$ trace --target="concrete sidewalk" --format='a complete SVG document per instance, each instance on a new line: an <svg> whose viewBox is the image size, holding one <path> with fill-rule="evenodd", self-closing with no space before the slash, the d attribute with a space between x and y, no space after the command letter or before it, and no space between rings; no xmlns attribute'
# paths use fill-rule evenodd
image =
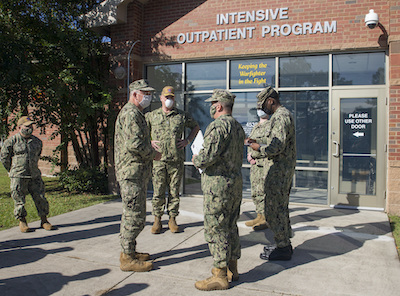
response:
<svg viewBox="0 0 400 296"><path fill-rule="evenodd" d="M400 264L386 214L381 212L362 211L291 205L291 220L295 236L292 240L294 255L290 262L266 262L258 257L264 245L273 243L270 230L255 232L243 224L255 215L253 203L246 198L243 202L239 228L242 246L242 258L238 261L240 280L232 284L230 289L225 291L204 292L196 290L194 283L211 275L212 261L204 239L202 207L202 198L182 197L180 215L177 220L183 229L182 233L174 234L167 230L167 216L163 216L164 232L158 235L150 234L152 221L150 200L148 202L146 227L138 238L138 251L150 252L154 261L155 270L145 273L123 272L119 269L119 227L122 208L119 200L98 205L50 218L51 223L58 226L58 230L48 232L39 228L39 221L29 225L37 230L32 233L20 233L18 228L0 231L0 295L14 296L27 295L153 295L260 295L399 295Z"/></svg>

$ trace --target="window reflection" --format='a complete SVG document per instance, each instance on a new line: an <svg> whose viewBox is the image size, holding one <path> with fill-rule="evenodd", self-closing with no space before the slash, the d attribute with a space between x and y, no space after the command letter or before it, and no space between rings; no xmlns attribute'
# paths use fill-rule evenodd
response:
<svg viewBox="0 0 400 296"><path fill-rule="evenodd" d="M193 118L197 121L204 136L205 131L207 127L213 120L210 115L210 106L211 106L210 102L205 102L206 99L210 97L213 94L211 93L207 94L195 95L190 95L186 96L186 111L190 113ZM187 148L186 151L186 161L191 161L192 155L191 149Z"/></svg>
<svg viewBox="0 0 400 296"><path fill-rule="evenodd" d="M347 193L371 195L375 195L376 191L376 164L377 142L377 98L341 98L341 146L340 157L341 158L339 192L342 193Z"/></svg>
<svg viewBox="0 0 400 296"><path fill-rule="evenodd" d="M181 95L182 83L182 64L164 64L166 65L147 66L147 79L149 83L155 90L150 108L150 110L154 110L162 106L159 97L164 86L173 86L175 90L175 97L176 107L183 110L183 99Z"/></svg>
<svg viewBox="0 0 400 296"><path fill-rule="evenodd" d="M297 165L312 167L328 167L328 91L300 91L298 92L280 92L281 103L294 115L296 128Z"/></svg>
<svg viewBox="0 0 400 296"><path fill-rule="evenodd" d="M187 63L186 68L186 75L187 73L186 82L186 91L212 90L216 88L222 89L226 89L226 81L227 77L226 70L226 61L218 61L216 62L192 63Z"/></svg>
<svg viewBox="0 0 400 296"><path fill-rule="evenodd" d="M257 101L256 94L257 96L258 92L234 92L235 96L236 94L235 103L233 109L233 116L242 126L247 136L249 136L251 131L253 127L259 120L256 107Z"/></svg>
<svg viewBox="0 0 400 296"><path fill-rule="evenodd" d="M370 85L385 84L385 52L379 52L377 53L367 53L349 54L333 55L333 85Z"/></svg>
<svg viewBox="0 0 400 296"><path fill-rule="evenodd" d="M305 87L324 86L328 86L328 58L327 54L322 56L312 56L294 57L290 57L280 58L279 65L280 76L279 77L279 87Z"/></svg>

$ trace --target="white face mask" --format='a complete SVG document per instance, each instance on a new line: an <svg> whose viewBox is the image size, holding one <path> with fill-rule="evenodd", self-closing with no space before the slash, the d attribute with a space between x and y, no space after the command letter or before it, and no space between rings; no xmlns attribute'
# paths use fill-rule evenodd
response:
<svg viewBox="0 0 400 296"><path fill-rule="evenodd" d="M166 108L170 109L171 108L172 108L174 104L174 100L168 98L167 100L166 98L165 104Z"/></svg>
<svg viewBox="0 0 400 296"><path fill-rule="evenodd" d="M138 104L144 109L146 108L151 104L152 96L153 95L143 95L142 101Z"/></svg>
<svg viewBox="0 0 400 296"><path fill-rule="evenodd" d="M266 119L264 118L268 118L268 114L263 111L264 110L258 109L257 110L257 115L261 118Z"/></svg>

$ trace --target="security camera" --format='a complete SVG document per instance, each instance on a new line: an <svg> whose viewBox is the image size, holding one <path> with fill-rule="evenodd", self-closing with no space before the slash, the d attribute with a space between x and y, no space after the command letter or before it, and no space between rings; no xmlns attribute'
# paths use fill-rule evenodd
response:
<svg viewBox="0 0 400 296"><path fill-rule="evenodd" d="M368 28L373 29L377 26L379 22L379 18L377 13L375 13L373 9L371 9L368 14L365 15L365 23Z"/></svg>

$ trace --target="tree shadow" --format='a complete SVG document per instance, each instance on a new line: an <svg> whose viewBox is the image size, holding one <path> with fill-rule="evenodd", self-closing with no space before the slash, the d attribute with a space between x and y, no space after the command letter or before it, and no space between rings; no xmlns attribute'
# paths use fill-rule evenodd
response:
<svg viewBox="0 0 400 296"><path fill-rule="evenodd" d="M27 264L40 260L50 254L55 254L70 251L74 249L70 247L65 247L56 249L49 250L45 250L40 248L16 249L0 252L0 269L3 268ZM1 294L4 295L6 294Z"/></svg>
<svg viewBox="0 0 400 296"><path fill-rule="evenodd" d="M260 260L261 264L249 271L245 273L240 274L240 279L237 285L244 283L254 283L279 273L285 270L293 268L320 260L342 255L353 251L362 247L366 241L376 238L378 235L368 235L351 237L340 231L335 233L325 235L305 241L294 249L292 260L288 261L273 261L271 262ZM349 227L361 228L366 225L358 224ZM382 223L373 223L375 227L380 228Z"/></svg>
<svg viewBox="0 0 400 296"><path fill-rule="evenodd" d="M105 293L100 295L115 296L124 296L131 295L137 292L139 292L147 288L149 285L145 283L136 283L134 284L128 284L120 288L110 290Z"/></svg>
<svg viewBox="0 0 400 296"><path fill-rule="evenodd" d="M65 233L60 233L53 235L49 235L45 237L41 237L21 239L9 240L4 242L0 242L0 250L4 250L16 248L22 248L35 246L59 242L65 243L73 241L86 240L91 238L105 236L113 234L118 233L120 228L119 224L108 225L92 229L73 231Z"/></svg>
<svg viewBox="0 0 400 296"><path fill-rule="evenodd" d="M333 229L331 233L305 241L301 244L295 247L292 260L288 261L264 261L260 259L260 264L251 270L240 275L239 282L233 284L233 286L243 283L250 283L259 281L279 273L284 270L293 268L320 260L342 255L353 251L362 247L366 241L375 239L390 232L390 226L385 222L376 222L374 223L363 223L344 226L336 226L332 225ZM315 212L302 214L291 217L292 225L304 222L312 222L328 218L346 216L357 214L359 210L339 209L325 209ZM247 235L241 237L242 248L245 248L260 244L272 245L274 241L272 231L268 229L262 232L252 232ZM320 229L317 225L300 226L294 229L296 232L307 231L316 231ZM260 253L264 250L260 247Z"/></svg>
<svg viewBox="0 0 400 296"><path fill-rule="evenodd" d="M63 287L74 281L82 281L87 279L100 277L110 272L110 269L99 269L86 272L82 272L73 276L65 276L60 273L51 272L45 273L40 273L17 277L5 279L2 280L0 286L0 295L14 296L27 295L44 295L42 296L52 295L57 292L62 290Z"/></svg>

